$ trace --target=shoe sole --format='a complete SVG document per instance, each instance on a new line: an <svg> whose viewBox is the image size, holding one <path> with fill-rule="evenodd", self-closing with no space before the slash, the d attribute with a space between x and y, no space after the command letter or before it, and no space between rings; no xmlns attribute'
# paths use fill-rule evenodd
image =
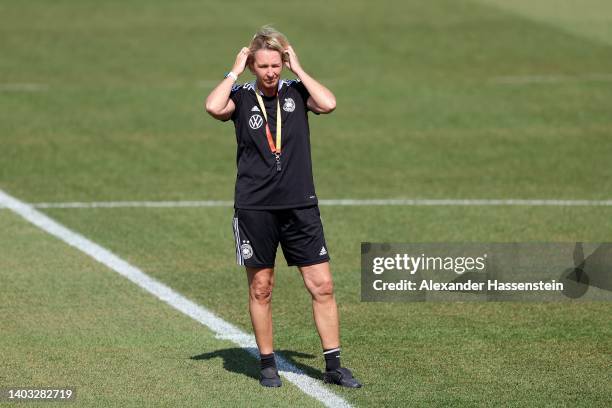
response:
<svg viewBox="0 0 612 408"><path fill-rule="evenodd" d="M261 385L265 387L274 388L281 387L282 385L282 381L281 383L279 378L278 383L274 382L275 383L268 383L262 382L260 379L260 385Z"/></svg>

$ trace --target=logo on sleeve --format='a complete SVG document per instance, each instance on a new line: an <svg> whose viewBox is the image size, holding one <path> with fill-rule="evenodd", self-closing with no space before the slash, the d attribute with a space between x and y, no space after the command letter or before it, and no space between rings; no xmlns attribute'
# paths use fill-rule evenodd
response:
<svg viewBox="0 0 612 408"><path fill-rule="evenodd" d="M289 112L293 112L295 109L295 103L293 99L291 98L285 98L284 100L283 109L284 111Z"/></svg>
<svg viewBox="0 0 612 408"><path fill-rule="evenodd" d="M261 115L257 114L255 114L251 116L249 120L249 126L253 129L255 130L261 127L263 123L263 119Z"/></svg>

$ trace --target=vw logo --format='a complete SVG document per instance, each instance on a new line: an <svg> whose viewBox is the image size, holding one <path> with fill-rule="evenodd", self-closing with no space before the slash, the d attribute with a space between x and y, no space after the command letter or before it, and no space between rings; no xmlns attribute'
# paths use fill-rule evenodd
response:
<svg viewBox="0 0 612 408"><path fill-rule="evenodd" d="M253 115L252 115L249 120L249 126L253 129L257 129L261 127L263 123L263 119L261 115L257 114Z"/></svg>

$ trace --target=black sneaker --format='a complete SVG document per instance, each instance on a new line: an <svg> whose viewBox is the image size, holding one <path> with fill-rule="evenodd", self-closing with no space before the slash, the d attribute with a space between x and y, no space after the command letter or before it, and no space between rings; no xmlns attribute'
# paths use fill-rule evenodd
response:
<svg viewBox="0 0 612 408"><path fill-rule="evenodd" d="M268 387L281 387L282 383L277 371L276 367L268 367L261 370L260 377L260 385Z"/></svg>
<svg viewBox="0 0 612 408"><path fill-rule="evenodd" d="M353 376L350 370L346 368L342 367L335 370L325 372L324 377L324 383L336 384L344 387L353 388L360 388L362 385Z"/></svg>

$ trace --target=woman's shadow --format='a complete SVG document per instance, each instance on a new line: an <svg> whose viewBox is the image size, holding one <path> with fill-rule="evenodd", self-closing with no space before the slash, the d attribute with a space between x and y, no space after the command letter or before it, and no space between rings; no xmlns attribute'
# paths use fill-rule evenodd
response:
<svg viewBox="0 0 612 408"><path fill-rule="evenodd" d="M260 374L259 365L254 359L258 358L259 354L256 348L232 348L222 349L190 357L191 360L210 360L214 358L223 358L223 367L228 371L244 375L252 378L258 380ZM296 367L310 377L318 379L322 376L321 371L309 366L296 361L295 358L302 358L315 359L314 355L288 350L278 350L274 352L277 356L277 365L279 354L289 363ZM287 366L279 365L279 369L289 371Z"/></svg>

